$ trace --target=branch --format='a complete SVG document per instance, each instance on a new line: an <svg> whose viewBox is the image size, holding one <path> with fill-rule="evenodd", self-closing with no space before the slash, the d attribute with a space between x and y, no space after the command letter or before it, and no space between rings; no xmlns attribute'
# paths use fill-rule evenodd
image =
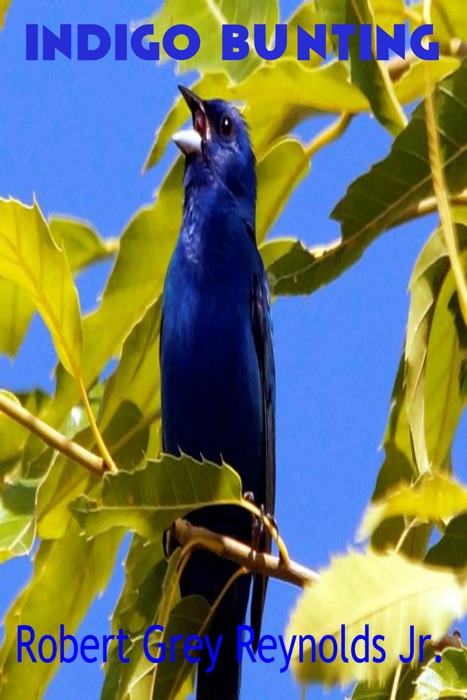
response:
<svg viewBox="0 0 467 700"><path fill-rule="evenodd" d="M319 577L317 573L297 563L290 561L286 564L279 557L256 551L249 546L230 537L218 534L201 527L195 527L182 518L174 523L172 531L175 538L181 546L185 546L190 543L192 548L204 549L213 553L220 557L230 560L246 568L253 573L260 573L292 584L302 588L317 581Z"/></svg>
<svg viewBox="0 0 467 700"><path fill-rule="evenodd" d="M437 200L435 196L431 196L419 202L412 204L400 212L396 213L390 224L390 227L401 225L407 222L438 211ZM463 206L467 205L467 188L458 194L450 197L450 206Z"/></svg>
<svg viewBox="0 0 467 700"><path fill-rule="evenodd" d="M0 411L7 415L43 440L46 444L55 449L96 475L101 476L106 472L106 466L104 460L88 450L60 433L53 428L36 417L20 405L20 403L11 399L4 393L0 392Z"/></svg>

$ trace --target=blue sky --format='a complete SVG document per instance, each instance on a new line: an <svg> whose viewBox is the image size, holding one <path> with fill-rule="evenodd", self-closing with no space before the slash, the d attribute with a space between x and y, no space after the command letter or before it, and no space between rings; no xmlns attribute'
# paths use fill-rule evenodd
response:
<svg viewBox="0 0 467 700"><path fill-rule="evenodd" d="M380 238L357 265L330 286L307 298L278 300L273 309L277 379L277 520L292 557L314 568L325 565L333 554L346 551L352 544L361 515L371 495L383 454L378 452L387 420L393 382L403 344L408 308L407 286L413 264L436 219L430 218L400 228ZM0 197L11 195L30 204L34 192L45 215L59 212L90 220L103 237L119 235L133 212L150 200L169 162L177 156L175 146L169 145L162 164L143 177L140 173L156 129L175 98L177 83L190 81L175 74L173 64L159 66L130 57L127 62L116 62L111 58L91 63L64 60L32 63L25 61L25 24L38 22L57 28L60 23L94 22L109 26L148 16L155 8L156 0L139 0L130 5L123 0L36 3L14 0L0 42ZM328 219L331 210L352 180L389 151L391 140L387 133L367 115L353 121L343 141L332 145L314 159L310 176L295 192L272 234L300 236L308 244L328 242L339 235L338 225ZM55 357L48 333L37 318L15 362L0 357L0 386L16 391L35 383L51 391ZM254 664L244 661L243 699L301 697L290 675L279 673L280 664ZM63 698L98 698L103 675L97 667L74 664L61 669L45 695L48 700ZM271 582L263 628L269 634L283 633L298 591L288 585ZM104 634L122 582L121 566L106 593L94 606L79 633ZM0 617L4 614L16 591L26 581L32 566L27 559L10 562L0 568ZM86 312L95 306L110 267L103 263L78 280L82 308ZM454 463L457 473L466 478L467 470L460 458L466 447L467 425L465 419L455 444ZM310 120L299 132L307 139L329 119ZM286 18L298 3L281 0L282 16ZM321 689L309 693L309 697L320 697Z"/></svg>

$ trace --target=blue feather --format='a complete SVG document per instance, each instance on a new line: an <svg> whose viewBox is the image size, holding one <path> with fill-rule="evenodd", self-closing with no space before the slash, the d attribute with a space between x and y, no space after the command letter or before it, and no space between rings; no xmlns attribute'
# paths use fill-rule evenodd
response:
<svg viewBox="0 0 467 700"><path fill-rule="evenodd" d="M186 154L184 217L180 236L168 269L163 296L161 352L163 448L166 452L177 454L182 451L196 458L202 457L220 463L222 459L237 470L242 480L243 490L253 492L256 502L273 513L275 480L274 420L275 394L274 366L266 275L254 236L256 195L255 163L245 122L233 106L220 100L204 101L183 88L183 93L193 113L193 122L200 136L200 152ZM212 637L223 636L219 659L213 672L207 675L205 659L199 663L197 700L239 698L240 670L236 650L237 626L244 624L252 576L242 576L232 587L215 615L210 631ZM205 552L195 552L180 582L183 595L194 593L202 595L212 604L235 569L235 565ZM251 543L252 518L240 508L216 506L199 510L189 516L189 521ZM260 578L255 585L251 619L258 635L267 586ZM267 550L271 542L267 540L263 544Z"/></svg>

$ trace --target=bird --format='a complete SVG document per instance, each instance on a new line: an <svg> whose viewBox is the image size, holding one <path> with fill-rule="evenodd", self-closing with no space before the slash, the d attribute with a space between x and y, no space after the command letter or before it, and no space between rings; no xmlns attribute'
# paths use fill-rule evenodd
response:
<svg viewBox="0 0 467 700"><path fill-rule="evenodd" d="M185 157L183 216L181 230L167 270L163 293L160 347L162 442L163 452L174 455L184 454L218 464L227 463L239 473L243 489L265 513L273 515L275 503L275 372L269 290L267 276L256 242L256 164L247 125L239 110L233 104L220 99L202 99L186 87L178 87L191 113L192 128L178 132L172 138ZM223 636L214 670L207 672L209 657L203 654L197 666L196 700L237 700L240 694L241 662L237 658L237 629L245 622L251 587L250 623L255 633L255 645L259 639L267 582L267 577L247 574L239 577L224 596L211 621L209 637L215 640ZM198 593L212 605L238 566L207 551L195 550L179 582L182 596ZM251 514L239 506L205 506L187 516L191 523L237 539L251 545L254 531ZM270 552L271 538L264 529L257 548Z"/></svg>

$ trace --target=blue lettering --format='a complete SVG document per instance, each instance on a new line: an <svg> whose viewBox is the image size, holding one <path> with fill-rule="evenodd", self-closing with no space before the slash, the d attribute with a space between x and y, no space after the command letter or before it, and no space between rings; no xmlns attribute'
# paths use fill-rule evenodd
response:
<svg viewBox="0 0 467 700"><path fill-rule="evenodd" d="M271 651L277 649L277 642L272 635L264 635L259 639L258 650L258 654L261 660L265 663L271 663L275 661L275 656L273 655L268 657L264 655L263 651Z"/></svg>
<svg viewBox="0 0 467 700"><path fill-rule="evenodd" d="M118 653L120 662L125 663L129 663L129 659L124 657L123 644L125 640L129 641L129 636L124 634L122 629L120 628L117 635L118 645ZM106 660L104 657L104 661Z"/></svg>
<svg viewBox="0 0 467 700"><path fill-rule="evenodd" d="M222 60L241 60L246 58L249 52L248 37L248 29L240 24L227 24L222 26Z"/></svg>
<svg viewBox="0 0 467 700"><path fill-rule="evenodd" d="M316 641L313 635L299 635L299 662L303 664L304 658L304 644L306 641L310 641L310 652L311 650L310 659L313 664L316 662Z"/></svg>
<svg viewBox="0 0 467 700"><path fill-rule="evenodd" d="M133 51L136 56L144 60L150 60L154 61L159 60L160 57L159 42L149 42L149 46L147 48L143 46L143 40L147 35L153 35L154 27L151 23L137 27L134 31L131 38L131 46Z"/></svg>
<svg viewBox="0 0 467 700"><path fill-rule="evenodd" d="M54 661L57 653L57 644L55 638L51 635L43 635L40 639L38 645L38 655L42 662L46 663L50 663ZM48 658L44 653L44 644L49 641L51 645L51 653Z"/></svg>
<svg viewBox="0 0 467 700"><path fill-rule="evenodd" d="M426 25L422 25L416 28L413 33L410 40L410 46L414 54L419 58L426 60L439 60L439 42L428 42L428 48L424 48L422 44L422 39L433 34L433 24L428 24Z"/></svg>
<svg viewBox="0 0 467 700"><path fill-rule="evenodd" d="M348 60L349 54L349 36L354 35L355 33L355 26L348 24L332 24L332 34L338 37L338 60Z"/></svg>
<svg viewBox="0 0 467 700"><path fill-rule="evenodd" d="M376 56L377 60L389 60L389 50L403 58L405 58L405 24L394 24L394 36L388 33L378 26L376 26L376 36L377 52Z"/></svg>
<svg viewBox="0 0 467 700"><path fill-rule="evenodd" d="M372 42L373 38L373 28L371 24L361 24L359 28L360 60L365 61L371 60L373 57L373 46Z"/></svg>
<svg viewBox="0 0 467 700"><path fill-rule="evenodd" d="M379 640L384 641L384 635L375 635L373 638L373 646L376 650L380 652L380 656L378 657L373 656L372 661L376 663L382 663L386 658L386 653L383 647L377 643Z"/></svg>
<svg viewBox="0 0 467 700"><path fill-rule="evenodd" d="M31 645L34 640L35 636L34 630L31 626L27 625L19 625L18 630L17 655L19 663L23 662L22 651L23 646L28 652L30 658L34 663L38 662L34 654L31 649ZM29 640L23 640L23 631L28 632L29 634Z"/></svg>
<svg viewBox="0 0 467 700"><path fill-rule="evenodd" d="M279 24L275 25L275 39L274 48L270 49L267 47L266 24L254 24L254 45L257 53L263 60L274 60L279 58L284 54L287 47L287 24Z"/></svg>
<svg viewBox="0 0 467 700"><path fill-rule="evenodd" d="M98 638L91 634L92 635L87 635L82 639L80 647L80 651L82 659L87 663L95 663L97 660L97 656L87 657L87 651L95 651L99 649L99 643Z"/></svg>
<svg viewBox="0 0 467 700"><path fill-rule="evenodd" d="M297 57L299 61L310 60L310 51L312 51L320 56L321 58L326 59L327 54L326 47L327 41L325 24L315 24L315 35L314 37L301 27L297 26Z"/></svg>
<svg viewBox="0 0 467 700"><path fill-rule="evenodd" d="M321 660L326 663L332 663L336 659L338 651L338 646L337 641L333 635L324 635L321 639L319 643L319 655ZM327 641L331 643L333 649L331 657L329 658L326 657L324 648Z"/></svg>
<svg viewBox="0 0 467 700"><path fill-rule="evenodd" d="M358 663L368 663L369 659L369 624L365 624L364 629L365 630L363 634L356 635L352 641L351 648L351 658ZM356 647L359 641L363 641L364 647L364 654L363 658L357 655Z"/></svg>
<svg viewBox="0 0 467 700"><path fill-rule="evenodd" d="M127 25L123 24L115 24L115 59L119 61L127 61L127 51L128 29Z"/></svg>
<svg viewBox="0 0 467 700"><path fill-rule="evenodd" d="M96 24L79 24L77 30L78 54L78 60L98 60L105 57L108 53L111 47L111 36L104 27ZM93 48L89 48L89 38L92 36L97 37L99 44Z"/></svg>
<svg viewBox="0 0 467 700"><path fill-rule="evenodd" d="M71 663L75 661L78 653L78 644L75 637L72 635L65 634L64 624L60 624L60 644L59 657L61 663ZM65 645L68 641L72 644L73 652L71 658L65 655Z"/></svg>
<svg viewBox="0 0 467 700"><path fill-rule="evenodd" d="M71 24L60 24L60 36L56 35L44 25L43 28L43 59L47 61L50 60L55 60L56 55L56 51L58 51L70 59L72 58L72 28Z"/></svg>
<svg viewBox="0 0 467 700"><path fill-rule="evenodd" d="M240 664L242 658L243 648L247 648L246 649L251 660L256 663L257 661L252 649L252 645L254 641L254 631L252 627L248 625L240 625L237 629L237 659ZM242 632L245 632L249 634L249 637L246 641Z"/></svg>
<svg viewBox="0 0 467 700"><path fill-rule="evenodd" d="M150 635L154 632L158 632L163 633L165 628L159 625L153 625L146 630L143 641L143 647L146 658L150 661L154 663L158 663L164 661L166 656L166 646L164 642L158 642L155 644L156 648L161 651L156 658L149 650L149 639Z"/></svg>
<svg viewBox="0 0 467 700"><path fill-rule="evenodd" d="M201 660L201 656L196 656L191 652L198 651L202 651L203 647L203 642L201 638L197 635L189 635L186 639L184 643L184 656L187 661L191 663L197 663Z"/></svg>
<svg viewBox="0 0 467 700"><path fill-rule="evenodd" d="M201 41L198 32L191 26L184 24L179 24L171 27L165 32L163 39L163 47L168 56L176 60L187 60L193 58L199 50ZM185 35L188 40L188 46L184 49L178 49L175 45L175 39L180 35Z"/></svg>
<svg viewBox="0 0 467 700"><path fill-rule="evenodd" d="M38 24L26 24L26 60L30 61L34 60L38 60Z"/></svg>

